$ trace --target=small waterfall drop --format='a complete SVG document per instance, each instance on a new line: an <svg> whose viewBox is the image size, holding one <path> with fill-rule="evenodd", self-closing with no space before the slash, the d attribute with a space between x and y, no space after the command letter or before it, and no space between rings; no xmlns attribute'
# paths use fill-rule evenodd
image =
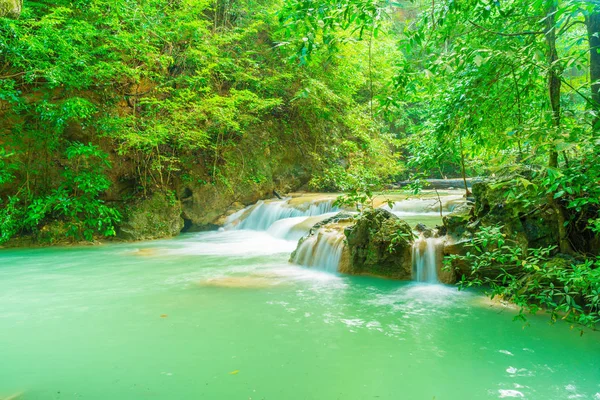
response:
<svg viewBox="0 0 600 400"><path fill-rule="evenodd" d="M260 201L254 205L238 212L230 216L227 221L226 228L235 229L257 230L262 231L269 230L276 222L284 219L304 217L305 218L332 213L338 211L338 207L334 206L331 199L291 205L289 199L275 201ZM300 223L302 219L297 219L288 222L293 222ZM278 231L278 229L273 230Z"/></svg>
<svg viewBox="0 0 600 400"><path fill-rule="evenodd" d="M442 204L442 213L450 213L457 205L463 203L463 199L462 196L450 195L452 196L441 196L439 200L437 198L411 199L393 202L391 209L387 204L381 207L399 216L408 216L434 214L440 214L440 200Z"/></svg>
<svg viewBox="0 0 600 400"><path fill-rule="evenodd" d="M316 267L329 272L337 272L338 270L344 248L344 236L337 231L320 230L316 233L306 238L300 245L292 257L293 262L300 265L310 267Z"/></svg>
<svg viewBox="0 0 600 400"><path fill-rule="evenodd" d="M421 235L421 237L413 243L412 254L413 278L417 281L421 282L434 283L438 283L438 271L441 266L443 242L441 238L426 238Z"/></svg>

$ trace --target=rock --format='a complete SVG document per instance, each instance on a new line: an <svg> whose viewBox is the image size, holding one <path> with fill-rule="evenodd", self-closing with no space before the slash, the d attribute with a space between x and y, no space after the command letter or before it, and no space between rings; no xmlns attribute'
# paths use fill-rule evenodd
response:
<svg viewBox="0 0 600 400"><path fill-rule="evenodd" d="M480 182L473 185L473 194L475 198L474 216L483 226L502 225L507 238L519 242L524 249L530 248L547 247L558 243L557 220L553 210L545 204L545 197L537 207L530 205L526 206L519 202L507 200L505 196L507 187L513 184L511 180L506 181Z"/></svg>
<svg viewBox="0 0 600 400"><path fill-rule="evenodd" d="M385 209L368 209L358 219L355 225L347 227L344 232L347 239L349 258L348 264L345 272L358 275L365 274L403 280L408 280L412 278L412 262L411 258L413 234L409 225Z"/></svg>
<svg viewBox="0 0 600 400"><path fill-rule="evenodd" d="M0 0L0 17L18 18L20 15L22 9L23 1L21 0Z"/></svg>
<svg viewBox="0 0 600 400"><path fill-rule="evenodd" d="M226 225L228 217L229 217L233 214L245 208L245 207L242 203L238 202L234 202L232 205L227 208L223 215L222 215L214 221L214 224L217 228Z"/></svg>
<svg viewBox="0 0 600 400"><path fill-rule="evenodd" d="M168 237L172 237L178 235L184 226L184 221L181 216L181 202L160 192L156 192L149 197L138 202L128 208L125 212L124 219L119 227L117 234L119 238L127 240L145 240Z"/></svg>
<svg viewBox="0 0 600 400"><path fill-rule="evenodd" d="M415 231L421 233L424 238L430 238L434 236L434 231L430 228L425 225L425 224L420 223L415 226Z"/></svg>
<svg viewBox="0 0 600 400"><path fill-rule="evenodd" d="M444 226L436 225L435 229L436 235L435 233L435 237L442 237L447 235L448 231L448 229Z"/></svg>
<svg viewBox="0 0 600 400"><path fill-rule="evenodd" d="M339 225L344 225L350 223L354 221L354 215L346 212L339 212L339 213L331 217L321 221L315 224L311 230L315 230L321 227L334 224Z"/></svg>
<svg viewBox="0 0 600 400"><path fill-rule="evenodd" d="M475 199L474 205L467 203L456 208L452 213L445 216L443 220L449 236L460 242L469 239L483 226L501 225L508 239L515 241L521 245L525 251L528 248L546 247L557 243L556 218L552 209L543 205L537 208L529 206L526 210L524 205L518 202L507 200L505 196L507 186L512 184L511 180L505 181L494 181L478 182L473 184L473 195Z"/></svg>
<svg viewBox="0 0 600 400"><path fill-rule="evenodd" d="M506 198L506 190L513 184L513 178L505 177L500 180L474 183L472 190L475 201L474 205L467 204L458 208L452 213L444 217L444 224L447 228L448 238L444 246L444 255L466 255L468 249L466 245L478 231L481 227L502 226L502 231L508 240L520 246L525 253L530 248L547 247L558 243L557 228L557 220L552 208L547 206L545 198L541 198L539 203L535 205L529 205ZM452 266L457 275L470 275L470 266L455 259ZM500 266L487 272L488 276L494 276L501 272Z"/></svg>
<svg viewBox="0 0 600 400"><path fill-rule="evenodd" d="M468 239L464 239L456 241L451 237L447 237L444 242L443 249L443 256L456 255L465 255L468 251L465 245L470 242ZM470 275L470 267L466 263L459 260L453 260L451 264L451 270L454 275Z"/></svg>
<svg viewBox="0 0 600 400"><path fill-rule="evenodd" d="M456 238L459 238L463 236L465 232L469 230L469 225L473 219L473 215L472 213L473 207L467 204L463 204L455 208L453 212L443 217L443 224L446 229L446 234L447 234Z"/></svg>

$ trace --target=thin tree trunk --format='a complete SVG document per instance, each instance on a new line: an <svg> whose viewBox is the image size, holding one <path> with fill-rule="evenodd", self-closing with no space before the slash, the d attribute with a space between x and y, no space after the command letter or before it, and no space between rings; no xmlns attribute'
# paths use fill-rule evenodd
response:
<svg viewBox="0 0 600 400"><path fill-rule="evenodd" d="M600 10L594 10L586 19L586 23L587 27L590 53L590 80L592 100L594 104L594 108L595 116L593 121L594 131L600 131L600 48Z"/></svg>
<svg viewBox="0 0 600 400"><path fill-rule="evenodd" d="M521 129L523 123L522 116L521 94L519 85L514 66L512 66L512 74L513 80L515 87L517 106L518 113L517 118L519 126L519 129ZM517 142L518 146L519 154L517 161L520 162L523 158L523 154L521 142L520 138L517 135Z"/></svg>
<svg viewBox="0 0 600 400"><path fill-rule="evenodd" d="M553 127L557 132L560 128L561 120L561 110L560 106L561 90L561 83L557 49L556 48L556 10L557 12L556 0L547 0L546 30L545 37L547 48L548 76L547 79L548 90L552 114L552 123ZM554 193L547 194L547 200L549 204L553 209L557 217L557 225L559 237L559 248L561 253L572 253L572 249L568 239L566 227L566 221L564 209L554 197ZM558 169L558 152L553 144L549 152L548 168Z"/></svg>
<svg viewBox="0 0 600 400"><path fill-rule="evenodd" d="M465 198L470 197L471 193L468 188L466 177L465 159L463 147L462 135L459 132L459 141L461 157L461 164L462 176L464 184L465 190Z"/></svg>
<svg viewBox="0 0 600 400"><path fill-rule="evenodd" d="M374 94L373 91L373 84L372 61L372 48L374 32L375 27L373 24L370 34L368 46L368 66L369 80L370 102L370 111L371 119L374 120L373 101Z"/></svg>

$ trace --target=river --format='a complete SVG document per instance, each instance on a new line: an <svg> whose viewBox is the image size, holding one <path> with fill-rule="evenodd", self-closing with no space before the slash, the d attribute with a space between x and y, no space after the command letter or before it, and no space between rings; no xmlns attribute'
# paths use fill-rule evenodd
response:
<svg viewBox="0 0 600 400"><path fill-rule="evenodd" d="M510 398L537 399L600 399L600 334L587 330L582 336L564 322L549 326L547 315L529 317L528 324L513 321L514 310L491 307L478 292L459 292L453 286L346 276L288 263L297 241L275 237L266 230L234 230L188 234L170 240L97 246L4 250L0 252L0 399L22 392L20 399L217 399L314 400L343 399L472 400Z"/></svg>

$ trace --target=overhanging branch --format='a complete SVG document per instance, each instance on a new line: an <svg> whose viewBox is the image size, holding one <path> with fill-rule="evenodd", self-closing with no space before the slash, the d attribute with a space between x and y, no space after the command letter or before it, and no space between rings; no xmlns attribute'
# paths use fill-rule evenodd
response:
<svg viewBox="0 0 600 400"><path fill-rule="evenodd" d="M468 22L475 27L482 30L486 31L486 32L502 36L509 37L525 36L530 35L543 35L546 33L543 31L526 31L513 33L509 33L494 31L486 28L474 22L469 20Z"/></svg>

